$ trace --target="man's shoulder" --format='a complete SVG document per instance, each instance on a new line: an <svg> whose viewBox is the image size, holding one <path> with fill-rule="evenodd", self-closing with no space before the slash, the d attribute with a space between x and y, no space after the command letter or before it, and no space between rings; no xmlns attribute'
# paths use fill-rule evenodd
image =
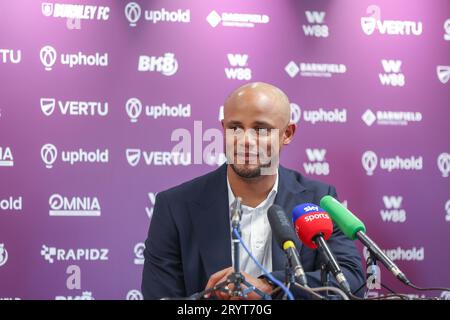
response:
<svg viewBox="0 0 450 320"><path fill-rule="evenodd" d="M294 170L281 166L280 167L280 174L286 177L288 181L293 182L299 185L309 191L323 193L327 193L331 190L335 191L335 187L327 183L321 181L306 177L302 174Z"/></svg>
<svg viewBox="0 0 450 320"><path fill-rule="evenodd" d="M222 166L215 170L194 178L190 180L184 182L178 185L165 190L158 193L158 195L164 195L164 197L175 198L179 199L182 198L191 197L202 194L205 190L207 184L211 182L218 181L215 183L220 183L220 177L226 178L226 167ZM225 183L225 178L223 182Z"/></svg>

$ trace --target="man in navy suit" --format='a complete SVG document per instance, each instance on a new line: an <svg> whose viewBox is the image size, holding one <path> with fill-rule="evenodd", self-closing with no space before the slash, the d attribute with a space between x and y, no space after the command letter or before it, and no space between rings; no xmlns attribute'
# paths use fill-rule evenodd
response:
<svg viewBox="0 0 450 320"><path fill-rule="evenodd" d="M326 195L337 197L335 188L326 184L306 178L299 173L278 165L278 157L282 146L291 143L296 127L290 120L290 108L288 98L280 89L265 83L250 83L239 88L228 97L224 106L224 117L222 125L226 134L225 138L227 163L212 172L165 191L158 193L144 253L145 259L142 282L142 292L145 299L159 299L165 297L186 297L222 282L233 272L232 264L233 260L230 230L230 211L235 198L241 197L243 205L241 224L242 238L258 261L276 278L283 282L285 278L286 255L275 241L267 217L267 209L273 204L281 205L288 214L297 204L308 203L319 204L321 198ZM353 242L348 239L336 226L328 244L348 281L353 292L361 287L365 279L361 264L361 258ZM321 286L320 268L323 259L316 250L309 249L297 241L296 245L310 287ZM269 294L274 290L274 286L244 251L240 250L240 268L247 281L262 291ZM220 299L230 299L229 294L217 290L213 295ZM307 294L299 290L294 290L295 298L308 298ZM247 298L257 300L260 296L252 291ZM336 281L330 283L337 287Z"/></svg>

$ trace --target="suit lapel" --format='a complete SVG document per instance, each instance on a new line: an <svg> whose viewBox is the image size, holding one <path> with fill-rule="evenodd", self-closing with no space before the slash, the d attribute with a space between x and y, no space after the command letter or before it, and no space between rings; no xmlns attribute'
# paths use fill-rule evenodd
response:
<svg viewBox="0 0 450 320"><path fill-rule="evenodd" d="M193 225L193 230L198 241L201 257L206 271L207 277L214 273L232 265L231 252L231 242L228 197L228 193L226 179L226 164L215 171L206 182L203 191L198 198L189 203L189 211Z"/></svg>

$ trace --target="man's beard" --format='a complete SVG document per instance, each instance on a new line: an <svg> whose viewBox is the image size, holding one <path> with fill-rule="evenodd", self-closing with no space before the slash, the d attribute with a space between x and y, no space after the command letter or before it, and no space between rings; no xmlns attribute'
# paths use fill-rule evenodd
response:
<svg viewBox="0 0 450 320"><path fill-rule="evenodd" d="M230 164L230 165L235 173L239 176L243 178L249 179L254 178L261 176L261 169L259 166L254 168L248 168L244 166L237 166L234 164Z"/></svg>

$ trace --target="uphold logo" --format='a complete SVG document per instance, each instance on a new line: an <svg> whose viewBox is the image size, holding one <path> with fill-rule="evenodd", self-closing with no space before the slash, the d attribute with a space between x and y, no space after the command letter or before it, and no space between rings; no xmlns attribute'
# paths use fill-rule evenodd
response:
<svg viewBox="0 0 450 320"><path fill-rule="evenodd" d="M41 157L43 161L45 164L46 168L51 169L57 158L58 152L56 148L53 144L45 144L41 149Z"/></svg>
<svg viewBox="0 0 450 320"><path fill-rule="evenodd" d="M362 163L363 167L366 171L367 175L371 176L373 173L376 167L377 167L378 161L377 155L372 151L367 151L363 154L362 159Z"/></svg>
<svg viewBox="0 0 450 320"><path fill-rule="evenodd" d="M441 83L445 84L449 81L450 77L450 66L438 65L436 69L437 75L438 78Z"/></svg>
<svg viewBox="0 0 450 320"><path fill-rule="evenodd" d="M437 161L437 165L442 174L442 177L446 178L449 176L450 168L450 154L448 153L442 153L438 156Z"/></svg>
<svg viewBox="0 0 450 320"><path fill-rule="evenodd" d="M154 119L158 119L160 117L191 117L191 104L184 105L180 103L180 104L174 106L170 106L163 102L162 105L155 105L145 106L145 116L150 117ZM128 115L132 123L136 123L141 114L143 110L142 104L140 100L136 98L130 98L126 103L125 107Z"/></svg>
<svg viewBox="0 0 450 320"><path fill-rule="evenodd" d="M71 166L77 163L109 163L109 150L107 149L103 150L97 149L94 151L86 151L81 148L75 151L62 151L61 156L61 160L64 162L70 163ZM52 144L45 144L41 149L41 157L46 166L46 168L51 169L56 161L58 155L58 151L56 147Z"/></svg>
<svg viewBox="0 0 450 320"><path fill-rule="evenodd" d="M130 24L131 27L135 27L136 26L136 22L140 19L141 14L141 10L140 5L134 2L129 2L125 7L125 15Z"/></svg>
<svg viewBox="0 0 450 320"><path fill-rule="evenodd" d="M130 98L126 103L126 109L127 113L130 118L130 120L132 123L136 123L142 111L142 105L141 101L137 98Z"/></svg>
<svg viewBox="0 0 450 320"><path fill-rule="evenodd" d="M56 61L57 55L56 50L51 46L48 45L43 47L40 51L40 59L45 68L46 71L50 71L54 65Z"/></svg>
<svg viewBox="0 0 450 320"><path fill-rule="evenodd" d="M423 169L423 160L422 156L417 157L413 156L409 158L400 158L398 155L394 158L380 158L380 168L389 172L396 170L414 170L418 171ZM367 175L371 176L376 168L378 163L378 158L376 154L372 151L366 151L362 156L362 163L363 167L366 171Z"/></svg>
<svg viewBox="0 0 450 320"><path fill-rule="evenodd" d="M144 256L145 244L143 243L137 243L134 248L135 259L134 260L134 264L139 265L143 265L145 260Z"/></svg>
<svg viewBox="0 0 450 320"><path fill-rule="evenodd" d="M99 66L104 67L108 66L108 53L101 54L97 52L91 55L87 55L79 51L78 53L74 54L60 54L60 64L67 65L71 68L78 66ZM55 49L51 46L48 45L43 47L40 51L40 59L45 68L46 71L51 71L56 62L57 58L57 53Z"/></svg>
<svg viewBox="0 0 450 320"><path fill-rule="evenodd" d="M133 289L128 292L126 296L126 300L143 300L143 296L141 292L139 290Z"/></svg>
<svg viewBox="0 0 450 320"><path fill-rule="evenodd" d="M152 22L155 24L161 22L190 23L190 9L184 10L179 9L176 11L168 11L164 8L163 8L159 10L145 10L144 14L145 20ZM140 5L134 2L129 2L125 7L125 15L131 27L135 27L141 16L142 11Z"/></svg>
<svg viewBox="0 0 450 320"><path fill-rule="evenodd" d="M445 220L448 222L450 222L450 200L448 200L445 204L445 209L446 213Z"/></svg>
<svg viewBox="0 0 450 320"><path fill-rule="evenodd" d="M6 263L8 259L8 253L5 247L4 243L0 243L0 267L6 264Z"/></svg>
<svg viewBox="0 0 450 320"><path fill-rule="evenodd" d="M96 197L74 197L70 198L62 196L58 194L53 194L49 199L50 210L49 213L50 216L74 216L95 217L101 215L101 210L98 198Z"/></svg>

